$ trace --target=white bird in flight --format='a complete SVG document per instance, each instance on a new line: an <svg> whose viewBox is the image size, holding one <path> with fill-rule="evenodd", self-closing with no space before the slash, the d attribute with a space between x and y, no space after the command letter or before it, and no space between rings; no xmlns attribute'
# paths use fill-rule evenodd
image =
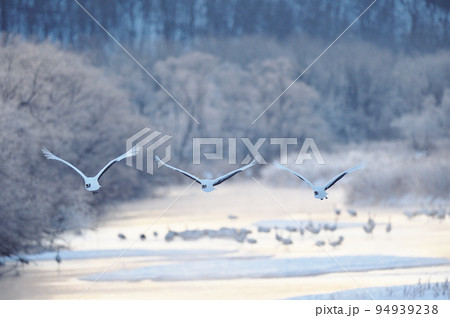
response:
<svg viewBox="0 0 450 318"><path fill-rule="evenodd" d="M321 200L325 199L323 198L328 199L326 190L327 190L346 175L351 172L352 172L356 170L363 169L365 166L364 162L354 167L343 172L336 176L332 179L325 185L321 186L316 186L312 184L309 180L302 176L298 173L282 165L278 162L274 160L274 164L277 168L281 169L286 170L293 174L308 184L314 191L314 197Z"/></svg>
<svg viewBox="0 0 450 318"><path fill-rule="evenodd" d="M251 162L245 166L230 172L222 176L215 179L201 179L180 169L176 168L165 163L157 156L154 158L163 165L171 169L181 173L195 181L201 185L204 192L211 192L217 189L214 187L227 180L237 174L251 167L256 164L256 158Z"/></svg>
<svg viewBox="0 0 450 318"><path fill-rule="evenodd" d="M94 195L101 187L99 183L99 180L103 175L111 166L120 161L128 157L135 156L138 152L138 148L134 147L122 155L110 161L105 167L100 170L96 176L92 177L88 177L84 174L76 167L70 163L58 157L45 148L42 148L42 152L47 159L56 160L61 162L65 164L73 169L83 178L86 190L93 192Z"/></svg>

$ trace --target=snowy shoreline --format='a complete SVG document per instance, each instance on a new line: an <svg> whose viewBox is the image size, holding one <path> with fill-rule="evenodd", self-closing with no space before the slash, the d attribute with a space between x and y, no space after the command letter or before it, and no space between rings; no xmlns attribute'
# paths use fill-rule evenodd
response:
<svg viewBox="0 0 450 318"><path fill-rule="evenodd" d="M399 299L408 300L450 300L450 286L448 280L441 282L430 282L423 284L405 285L390 286L374 287L354 289L344 290L331 293L309 295L289 298L286 300L371 300L373 298L377 300L395 300Z"/></svg>

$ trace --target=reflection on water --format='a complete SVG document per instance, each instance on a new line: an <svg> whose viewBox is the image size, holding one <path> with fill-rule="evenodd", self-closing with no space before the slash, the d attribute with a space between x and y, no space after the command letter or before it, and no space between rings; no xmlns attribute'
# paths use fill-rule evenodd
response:
<svg viewBox="0 0 450 318"><path fill-rule="evenodd" d="M81 236L66 235L73 251L96 250L93 255L64 258L60 265L52 259L34 261L20 272L20 276L0 278L0 299L76 299L82 295L84 299L274 299L357 288L355 281L362 287L413 284L421 280L442 281L449 277L450 266L445 266L384 270L351 273L352 279L345 273L336 273L309 277L242 279L187 281L165 281L109 282L101 281L94 283L80 279L92 275L99 275L110 266L108 272L126 269L136 269L147 266L208 259L273 257L277 258L296 257L318 257L352 255L392 255L414 257L450 257L449 245L450 241L449 222L445 220L431 220L424 217L408 220L403 214L403 209L389 209L378 207L360 207L357 219L345 214L341 215L338 222L346 223L346 227L339 228L334 232L322 232L312 238L298 233L279 230L283 235L292 239L293 245L285 246L276 241L274 230L269 233L257 233L255 223L264 220L292 220L289 216L258 188L251 184L229 185L209 194L191 189L165 213L146 234L147 240L141 241L139 237L170 204L183 188L173 190L167 197L126 204L117 208L113 216L95 231L87 231ZM269 189L291 216L298 220L325 222L334 222L333 206L342 202L337 190L328 201L311 200L309 192L296 189ZM181 231L188 229L217 229L223 226L248 228L254 232L248 236L257 239L257 244L243 244L230 240L204 238L197 241L183 241L176 239L171 242L165 242L164 237L168 230ZM116 261L116 257L102 254L100 250L123 250L127 249L152 251L146 255L122 257ZM341 234L345 238L342 245L336 248L326 245L324 250L315 246L313 239L329 241L336 239ZM369 211L377 224L372 234L366 234L360 225L366 222ZM391 233L386 233L385 228L390 216L393 227ZM127 240L119 240L117 233L125 233ZM238 219L228 219L229 214L237 215ZM160 234L155 238L152 234L154 230Z"/></svg>

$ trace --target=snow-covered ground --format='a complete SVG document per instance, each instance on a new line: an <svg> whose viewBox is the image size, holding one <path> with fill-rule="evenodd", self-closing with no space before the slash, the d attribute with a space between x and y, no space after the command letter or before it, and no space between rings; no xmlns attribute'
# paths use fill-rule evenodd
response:
<svg viewBox="0 0 450 318"><path fill-rule="evenodd" d="M373 298L379 300L395 300L399 299L406 300L450 300L450 285L447 280L443 282L439 282L422 284L407 285L384 287L373 287L362 289L354 289L324 294L316 294L298 297L288 298L295 300L370 300Z"/></svg>

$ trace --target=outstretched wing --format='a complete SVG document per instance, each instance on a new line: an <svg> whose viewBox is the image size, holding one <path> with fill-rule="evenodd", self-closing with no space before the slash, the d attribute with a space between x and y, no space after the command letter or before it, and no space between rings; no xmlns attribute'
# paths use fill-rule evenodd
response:
<svg viewBox="0 0 450 318"><path fill-rule="evenodd" d="M357 170L365 168L365 163L362 163L358 165L341 173L332 179L326 184L324 189L326 190L333 186L333 185L349 173L354 171Z"/></svg>
<svg viewBox="0 0 450 318"><path fill-rule="evenodd" d="M99 172L95 177L98 181L102 176L111 166L120 161L128 157L132 157L137 155L139 151L139 148L135 146L135 147L132 148L125 153L118 157L112 160L101 170Z"/></svg>
<svg viewBox="0 0 450 318"><path fill-rule="evenodd" d="M277 161L273 161L273 163L277 168L285 170L291 173L299 178L303 181L307 183L311 188L314 188L314 186L309 180L302 176L298 173L282 165L278 162Z"/></svg>
<svg viewBox="0 0 450 318"><path fill-rule="evenodd" d="M220 184L228 179L241 172L247 169L256 164L256 159L253 160L253 161L245 166L230 172L224 175L213 180L213 186L219 185Z"/></svg>
<svg viewBox="0 0 450 318"><path fill-rule="evenodd" d="M84 179L86 179L86 176L76 167L70 163L58 157L52 153L46 148L45 147L41 149L45 157L50 160L56 160L61 162L65 164L73 169Z"/></svg>
<svg viewBox="0 0 450 318"><path fill-rule="evenodd" d="M195 181L200 184L201 184L200 179L195 176L188 173L182 170L169 165L165 163L156 155L155 154L155 159L163 165L171 169L181 173Z"/></svg>

